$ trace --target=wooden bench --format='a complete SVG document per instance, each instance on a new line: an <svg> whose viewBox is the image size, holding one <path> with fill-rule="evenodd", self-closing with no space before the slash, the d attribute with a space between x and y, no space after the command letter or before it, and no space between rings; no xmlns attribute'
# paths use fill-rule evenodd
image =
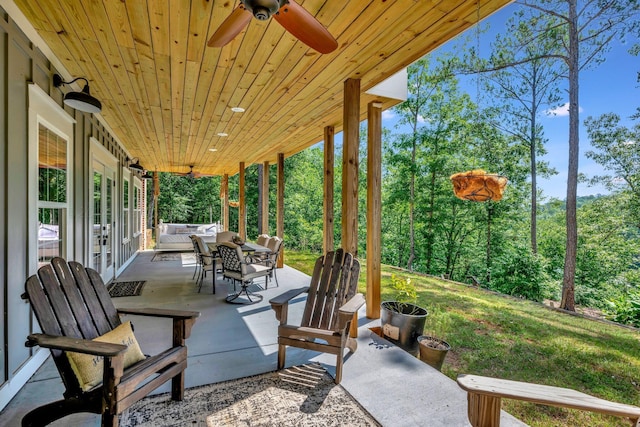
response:
<svg viewBox="0 0 640 427"><path fill-rule="evenodd" d="M468 392L468 418L473 427L496 427L500 425L501 398L507 398L554 406L583 410L617 416L631 419L636 427L640 427L640 407L612 402L570 389L480 376L462 374L457 377L457 381L460 387Z"/></svg>

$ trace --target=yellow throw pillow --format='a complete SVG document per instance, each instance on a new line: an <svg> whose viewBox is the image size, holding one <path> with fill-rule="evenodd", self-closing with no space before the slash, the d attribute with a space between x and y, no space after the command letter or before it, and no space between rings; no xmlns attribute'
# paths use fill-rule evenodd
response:
<svg viewBox="0 0 640 427"><path fill-rule="evenodd" d="M87 391L103 381L103 370L104 366L103 357L80 353L72 352L67 352L67 357L83 391ZM123 323L111 331L92 340L95 341L127 345L128 349L124 352L124 369L140 361L146 359L140 348L135 338L130 321Z"/></svg>

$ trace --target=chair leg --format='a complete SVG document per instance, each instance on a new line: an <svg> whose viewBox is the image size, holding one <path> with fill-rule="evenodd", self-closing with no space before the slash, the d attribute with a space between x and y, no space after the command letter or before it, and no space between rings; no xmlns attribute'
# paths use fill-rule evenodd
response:
<svg viewBox="0 0 640 427"><path fill-rule="evenodd" d="M185 376L184 371L182 371L171 379L171 388L172 400L178 401L182 401L184 398L184 380Z"/></svg>
<svg viewBox="0 0 640 427"><path fill-rule="evenodd" d="M119 425L119 419L118 415L107 412L106 412L102 414L102 419L101 426L104 427L118 427Z"/></svg>
<svg viewBox="0 0 640 427"><path fill-rule="evenodd" d="M286 355L286 346L281 344L278 347L277 366L277 370L281 370L284 368Z"/></svg>
<svg viewBox="0 0 640 427"><path fill-rule="evenodd" d="M334 379L335 384L340 384L342 376L343 358L343 351L341 351L337 356L336 370L335 381Z"/></svg>

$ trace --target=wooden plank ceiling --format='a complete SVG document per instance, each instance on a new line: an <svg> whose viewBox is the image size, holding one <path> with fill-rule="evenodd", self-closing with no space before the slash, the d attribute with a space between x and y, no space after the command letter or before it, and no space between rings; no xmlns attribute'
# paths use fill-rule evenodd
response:
<svg viewBox="0 0 640 427"><path fill-rule="evenodd" d="M187 172L191 164L199 174L237 174L239 162L251 163L275 162L278 152L289 156L322 140L324 127L332 124L339 132L342 127L343 83L348 78L361 79L363 120L368 102L378 99L386 109L398 102L363 94L369 89L473 25L480 14L481 19L507 4L508 0L482 0L478 13L476 0L356 0L298 0L299 4L316 17L338 41L339 49L323 56L295 39L274 20L264 21L252 20L243 32L223 48L207 48L206 42L223 21L239 5L239 0L14 0L19 7L70 74L62 77L86 77L90 83L91 93L103 103L102 117L133 157L149 170ZM245 113L233 113L231 107L245 108Z"/></svg>

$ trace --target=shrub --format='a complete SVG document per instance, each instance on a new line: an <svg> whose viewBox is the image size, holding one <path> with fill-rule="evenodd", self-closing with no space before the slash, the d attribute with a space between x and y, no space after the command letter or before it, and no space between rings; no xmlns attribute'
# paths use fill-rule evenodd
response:
<svg viewBox="0 0 640 427"><path fill-rule="evenodd" d="M635 290L616 298L608 301L608 307L606 308L607 318L615 322L631 325L636 327L640 327L640 291Z"/></svg>

